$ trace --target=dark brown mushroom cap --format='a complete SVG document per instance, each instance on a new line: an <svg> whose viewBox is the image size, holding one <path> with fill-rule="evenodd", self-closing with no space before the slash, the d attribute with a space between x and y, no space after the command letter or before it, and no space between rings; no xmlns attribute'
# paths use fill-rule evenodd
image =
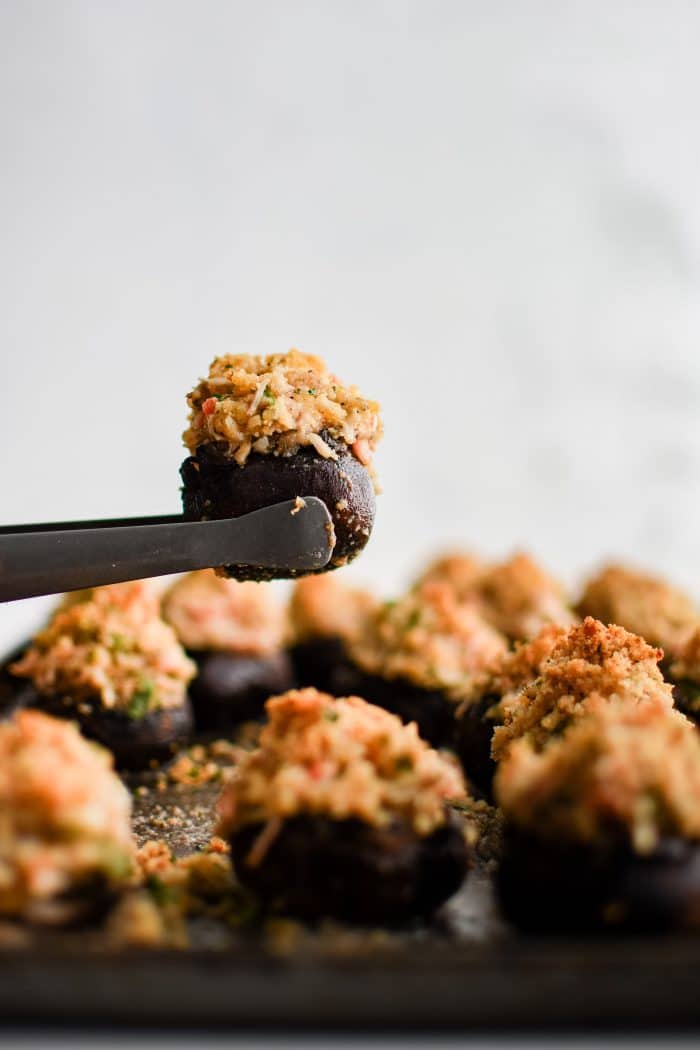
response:
<svg viewBox="0 0 700 1050"><path fill-rule="evenodd" d="M497 765L491 757L491 743L494 726L498 723L491 714L500 697L492 693L488 693L483 696L463 704L458 710L456 718L455 739L455 749L467 778L487 799L491 799L493 779Z"/></svg>
<svg viewBox="0 0 700 1050"><path fill-rule="evenodd" d="M152 761L160 762L171 758L177 749L188 742L193 726L192 708L187 698L180 706L153 710L136 719L122 711L104 708L97 699L94 704L76 703L69 697L48 697L35 693L32 698L26 697L26 703L56 717L75 721L85 736L98 742L112 752L117 767L123 770L139 770L147 768Z"/></svg>
<svg viewBox="0 0 700 1050"><path fill-rule="evenodd" d="M674 681L671 678L672 683L674 704L679 710L696 724L700 724L700 684L685 679Z"/></svg>
<svg viewBox="0 0 700 1050"><path fill-rule="evenodd" d="M189 689L197 728L201 730L215 729L229 730L241 722L262 718L265 701L272 695L284 692L293 685L294 672L289 655L283 651L266 656L252 656L223 652L188 652L189 656L196 661L198 671Z"/></svg>
<svg viewBox="0 0 700 1050"><path fill-rule="evenodd" d="M316 496L325 502L331 516L335 532L335 547L330 563L323 571L343 565L354 558L366 545L373 527L376 505L372 478L367 470L343 444L323 436L339 457L335 460L323 458L312 447L304 447L289 456L251 453L242 467L228 457L222 448L214 444L203 444L183 462L181 469L183 506L185 517L191 520L237 517L277 503L305 496ZM228 566L227 571L236 579L263 579L266 573L258 566Z"/></svg>
<svg viewBox="0 0 700 1050"><path fill-rule="evenodd" d="M521 929L535 933L591 933L604 929L634 931L666 931L690 929L700 927L700 843L693 841L669 837L661 839L652 853L640 856L625 841L579 845L536 837L507 826L497 881L499 899L505 916Z"/></svg>
<svg viewBox="0 0 700 1050"><path fill-rule="evenodd" d="M339 637L329 637L327 638L315 638L295 644L290 650L296 681L300 687L312 686L320 690L333 693L338 676L347 659L345 644Z"/></svg>
<svg viewBox="0 0 700 1050"><path fill-rule="evenodd" d="M338 665L333 676L331 691L338 695L357 695L399 716L404 723L416 722L420 736L434 747L453 746L455 733L455 714L458 705L442 690L424 688L404 678L388 678L366 672L350 661Z"/></svg>
<svg viewBox="0 0 700 1050"><path fill-rule="evenodd" d="M357 923L395 924L432 913L460 887L468 868L468 849L460 827L450 819L427 837L420 837L408 822L399 820L382 829L355 819L339 821L317 815L303 815L285 821L260 862L253 868L246 861L264 826L260 824L246 825L231 836L232 857L239 880L254 892L273 910L307 919L334 918Z"/></svg>

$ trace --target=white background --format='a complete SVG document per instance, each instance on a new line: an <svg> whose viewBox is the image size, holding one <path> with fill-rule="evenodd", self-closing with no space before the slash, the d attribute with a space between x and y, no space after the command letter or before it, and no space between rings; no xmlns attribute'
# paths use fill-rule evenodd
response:
<svg viewBox="0 0 700 1050"><path fill-rule="evenodd" d="M286 2L1 0L0 5L0 349L0 428L4 448L0 517L5 522L156 513L177 509L185 394L215 354L230 351L274 352L296 346L324 356L336 372L384 403L387 435L377 460L384 487L374 537L354 572L386 589L398 587L422 554L447 541L463 541L493 555L528 546L571 581L609 552L658 568L697 592L700 515L700 311L700 124L698 120L700 7L693 2L493 0L478 2ZM19 604L0 610L2 638L21 635L38 610Z"/></svg>

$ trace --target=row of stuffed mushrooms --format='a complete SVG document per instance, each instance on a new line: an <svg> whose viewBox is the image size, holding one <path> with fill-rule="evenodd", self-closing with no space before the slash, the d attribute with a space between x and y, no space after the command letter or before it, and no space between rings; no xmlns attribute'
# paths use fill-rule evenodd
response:
<svg viewBox="0 0 700 1050"><path fill-rule="evenodd" d="M105 752L84 741L83 735L111 749L120 767L135 768L169 757L187 738L192 724L225 732L245 718L266 717L258 746L236 766L219 802L219 832L228 840L237 877L270 909L309 919L331 916L355 922L392 923L430 914L458 889L469 868L470 851L452 806L465 800L466 783L447 747L458 752L468 786L500 806L506 831L497 885L505 915L528 929L675 928L696 924L700 909L700 737L679 703L693 714L693 680L700 680L698 614L691 602L661 582L619 568L607 569L589 583L575 610L558 585L524 554L493 567L459 554L432 564L402 599L382 603L327 576L298 582L286 611L265 585L232 582L207 571L181 578L161 600L146 581L69 595L11 670L26 686L17 715L0 726L5 826L0 838L1 868L10 872L0 912L33 917L71 906L119 883L130 841L127 795ZM95 784L84 828L80 784Z"/></svg>

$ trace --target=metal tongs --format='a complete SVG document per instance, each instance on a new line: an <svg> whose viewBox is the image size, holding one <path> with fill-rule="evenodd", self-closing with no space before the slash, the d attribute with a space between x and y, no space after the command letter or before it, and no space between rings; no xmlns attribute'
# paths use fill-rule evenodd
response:
<svg viewBox="0 0 700 1050"><path fill-rule="evenodd" d="M182 516L172 516L0 527L0 602L118 582L224 565L259 566L266 576L302 574L323 568L329 562L334 544L332 521L325 503L313 496L272 505L237 518L197 522L185 521Z"/></svg>

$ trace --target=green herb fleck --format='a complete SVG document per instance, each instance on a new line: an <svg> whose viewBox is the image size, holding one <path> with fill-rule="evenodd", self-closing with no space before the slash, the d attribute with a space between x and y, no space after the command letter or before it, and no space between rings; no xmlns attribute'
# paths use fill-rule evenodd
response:
<svg viewBox="0 0 700 1050"><path fill-rule="evenodd" d="M271 404L275 403L277 399L277 395L274 393L269 385L267 385L264 390L263 395L263 400L264 400Z"/></svg>
<svg viewBox="0 0 700 1050"><path fill-rule="evenodd" d="M307 388L309 389L307 391L309 395L313 396L317 396L317 389L315 388Z"/></svg>
<svg viewBox="0 0 700 1050"><path fill-rule="evenodd" d="M416 609L411 612L406 624L406 629L410 630L416 627L420 622L421 618L421 614L420 610Z"/></svg>
<svg viewBox="0 0 700 1050"><path fill-rule="evenodd" d="M110 643L110 648L115 652L124 652L129 649L129 645L125 636L117 633L112 635Z"/></svg>
<svg viewBox="0 0 700 1050"><path fill-rule="evenodd" d="M408 755L399 755L395 761L395 768L397 772L409 772L413 770L414 766L413 759Z"/></svg>
<svg viewBox="0 0 700 1050"><path fill-rule="evenodd" d="M156 875L150 875L147 880L146 887L157 905L162 907L174 902L177 897L177 893L176 889L166 883Z"/></svg>
<svg viewBox="0 0 700 1050"><path fill-rule="evenodd" d="M329 708L324 711L324 719L329 722L335 722L340 718L339 713L335 710Z"/></svg>
<svg viewBox="0 0 700 1050"><path fill-rule="evenodd" d="M149 679L142 679L137 690L133 695L126 712L129 717L135 720L141 719L148 713L149 707L155 691L155 684Z"/></svg>

